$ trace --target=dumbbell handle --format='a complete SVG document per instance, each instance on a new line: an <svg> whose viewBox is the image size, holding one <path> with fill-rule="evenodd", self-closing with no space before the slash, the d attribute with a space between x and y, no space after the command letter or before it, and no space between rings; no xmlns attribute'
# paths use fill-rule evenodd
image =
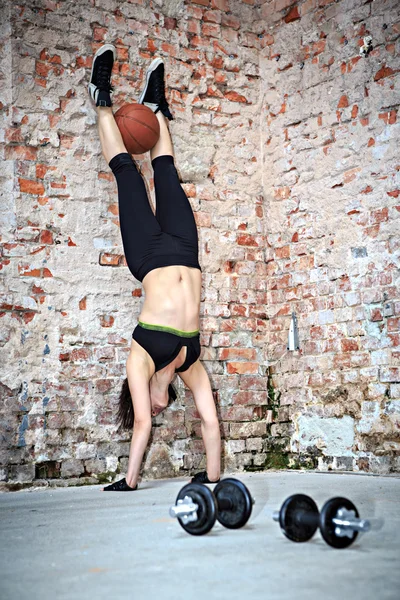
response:
<svg viewBox="0 0 400 600"><path fill-rule="evenodd" d="M360 532L368 532L371 528L371 524L369 520L357 518L357 517L348 516L348 514L342 514L342 509L339 509L336 515L332 520L333 524L337 527L343 530L350 530Z"/></svg>
<svg viewBox="0 0 400 600"><path fill-rule="evenodd" d="M368 532L371 528L371 522L365 519L353 518L341 518L339 509L338 513L332 520L336 527L359 532ZM317 521L319 525L319 515L300 511L296 517L296 519L299 523L315 525ZM273 514L273 520L279 522L280 518L280 511L275 511Z"/></svg>
<svg viewBox="0 0 400 600"><path fill-rule="evenodd" d="M296 521L299 523L310 525L314 526L315 524L319 524L319 514L308 513L304 511L299 511L296 515ZM274 511L273 516L273 520L279 522L280 520L280 511Z"/></svg>
<svg viewBox="0 0 400 600"><path fill-rule="evenodd" d="M178 504L171 507L169 512L171 517L181 517L190 515L197 511L199 505L195 504L191 499L185 502L178 501ZM232 510L232 502L228 499L222 499L224 498L218 500L218 510Z"/></svg>
<svg viewBox="0 0 400 600"><path fill-rule="evenodd" d="M226 498L219 498L217 501L219 510L232 510L233 506L231 500Z"/></svg>
<svg viewBox="0 0 400 600"><path fill-rule="evenodd" d="M199 507L199 505L193 502L192 498L185 496L184 500L178 500L177 504L171 507L169 511L170 516L177 518L182 517L189 516L195 513Z"/></svg>

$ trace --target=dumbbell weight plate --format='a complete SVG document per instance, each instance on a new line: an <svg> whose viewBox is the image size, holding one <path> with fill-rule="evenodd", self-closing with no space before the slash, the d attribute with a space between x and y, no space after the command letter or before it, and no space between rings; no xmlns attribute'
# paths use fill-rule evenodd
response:
<svg viewBox="0 0 400 600"><path fill-rule="evenodd" d="M282 530L286 537L292 541L297 542L305 542L312 538L318 528L318 516L319 512L316 504L312 498L303 494L297 494L291 496L285 500L280 510L279 517L279 522Z"/></svg>
<svg viewBox="0 0 400 600"><path fill-rule="evenodd" d="M196 483L189 483L180 490L176 500L176 504L187 496L191 498L194 503L198 505L197 514L197 520L184 523L183 519L178 517L178 520L183 529L188 533L192 535L203 535L207 533L211 530L215 523L217 515L217 505L212 491L204 485Z"/></svg>
<svg viewBox="0 0 400 600"><path fill-rule="evenodd" d="M217 501L218 510L217 519L225 528L236 529L243 527L249 519L252 511L253 501L249 491L243 483L234 478L226 478L219 482L214 489L214 495ZM224 509L220 507L222 500L228 500L231 504L231 509Z"/></svg>
<svg viewBox="0 0 400 600"><path fill-rule="evenodd" d="M345 498L340 497L336 497L327 501L322 508L320 515L320 532L326 543L335 548L345 548L351 545L355 540L357 538L358 532L354 531L351 538L346 536L341 537L335 534L336 524L331 520L336 517L337 513L341 507L354 512L357 519L359 514L357 509L351 501Z"/></svg>

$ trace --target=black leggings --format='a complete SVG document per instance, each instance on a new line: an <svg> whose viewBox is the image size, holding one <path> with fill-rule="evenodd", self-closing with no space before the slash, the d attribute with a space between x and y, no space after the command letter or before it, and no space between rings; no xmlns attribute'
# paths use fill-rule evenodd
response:
<svg viewBox="0 0 400 600"><path fill-rule="evenodd" d="M154 215L149 202L144 182L130 154L121 153L112 158L109 165L116 178L118 190L120 225L125 256L129 268L134 277L140 281L152 270L159 267L178 265L201 269L198 260L198 238L196 225L190 203L180 184L173 157L169 155L159 156L152 161L156 200L156 214Z"/></svg>

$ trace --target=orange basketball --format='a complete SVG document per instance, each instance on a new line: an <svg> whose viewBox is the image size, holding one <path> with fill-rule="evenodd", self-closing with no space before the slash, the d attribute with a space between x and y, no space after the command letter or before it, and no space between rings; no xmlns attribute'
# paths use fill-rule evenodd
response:
<svg viewBox="0 0 400 600"><path fill-rule="evenodd" d="M123 105L114 115L125 145L130 154L141 154L153 148L159 138L160 132L160 127L157 118L150 108L141 104L134 103Z"/></svg>

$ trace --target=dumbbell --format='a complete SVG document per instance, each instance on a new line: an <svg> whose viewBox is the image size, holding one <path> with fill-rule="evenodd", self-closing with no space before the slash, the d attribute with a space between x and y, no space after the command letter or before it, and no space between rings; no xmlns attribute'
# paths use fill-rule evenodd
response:
<svg viewBox="0 0 400 600"><path fill-rule="evenodd" d="M273 512L273 519L279 522L281 528L286 537L295 542L305 542L312 538L319 527L322 536L326 543L335 548L345 548L351 545L357 537L359 532L368 532L371 527L370 521L359 518L358 510L350 500L340 497L334 497L325 503L320 513L316 504L313 499L306 495L296 494L287 498L279 511Z"/></svg>
<svg viewBox="0 0 400 600"><path fill-rule="evenodd" d="M245 485L237 479L227 478L218 483L212 492L206 485L195 483L189 483L181 489L177 497L175 505L170 508L170 516L176 517L184 530L192 535L203 535L209 532L217 519L225 528L236 529L244 526L250 518L254 501Z"/></svg>

